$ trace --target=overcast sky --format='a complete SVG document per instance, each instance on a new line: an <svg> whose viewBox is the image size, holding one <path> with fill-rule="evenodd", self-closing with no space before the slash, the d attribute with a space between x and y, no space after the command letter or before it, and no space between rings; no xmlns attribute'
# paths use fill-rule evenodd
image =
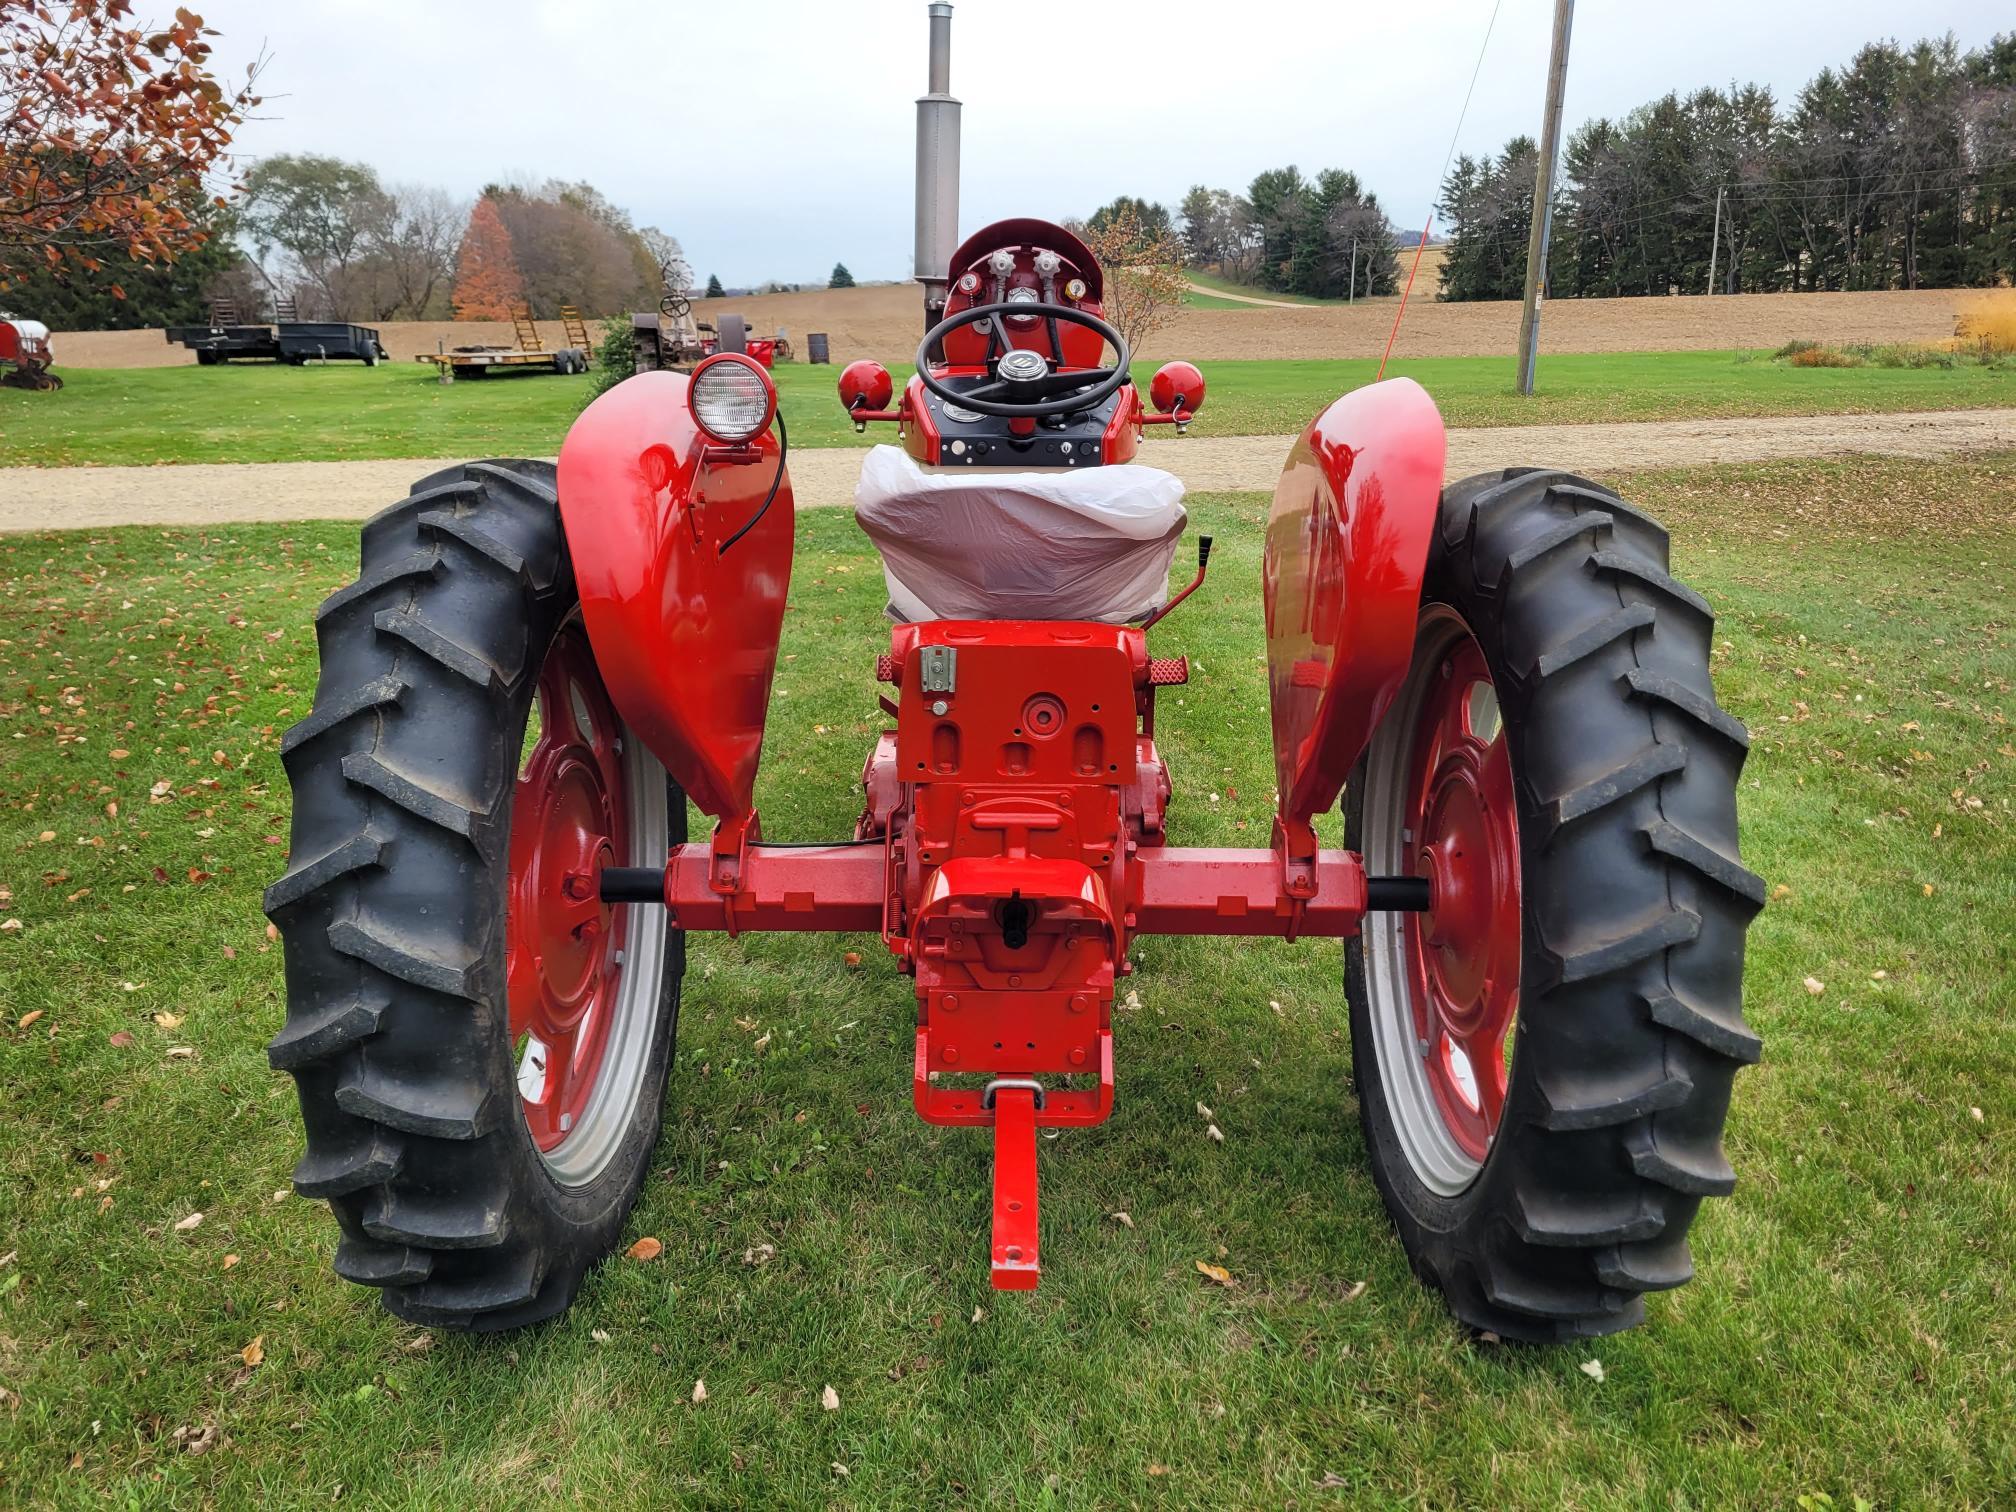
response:
<svg viewBox="0 0 2016 1512"><path fill-rule="evenodd" d="M237 142L247 156L312 151L368 161L389 181L432 182L469 195L490 179L587 179L635 216L680 238L700 279L822 281L837 259L862 279L910 276L914 98L924 90L927 28L924 0L280 0L186 0L222 33L218 61L236 73L263 48L267 103ZM965 102L962 233L1003 215L1081 216L1122 191L1175 204L1192 182L1242 189L1257 171L1282 164L1354 169L1402 224L1419 225L1431 201L1492 0L1266 0L1245 4L1176 0L959 0L953 28L953 92ZM1966 48L2016 24L2009 0L1696 0L1689 6L1586 0L1576 9L1566 122L1624 112L1669 90L1755 80L1788 99L1819 67L1846 62L1864 41L1954 33ZM1537 134L1552 0L1503 0L1459 150L1487 153L1519 131Z"/></svg>

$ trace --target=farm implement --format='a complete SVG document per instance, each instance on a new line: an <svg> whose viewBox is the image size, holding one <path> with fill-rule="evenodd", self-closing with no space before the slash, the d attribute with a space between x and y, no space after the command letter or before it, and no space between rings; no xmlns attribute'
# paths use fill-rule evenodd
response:
<svg viewBox="0 0 2016 1512"><path fill-rule="evenodd" d="M794 503L775 388L760 364L735 352L625 380L587 408L551 465L491 460L432 474L363 529L362 575L318 611L322 671L313 710L283 742L295 803L290 868L266 895L285 942L289 1011L270 1058L297 1078L308 1143L294 1182L337 1215L336 1269L418 1323L502 1330L559 1314L621 1233L659 1132L689 933L846 932L877 936L910 990L912 1102L923 1121L987 1131L995 1149L989 1266L994 1287L1027 1289L1072 1249L1039 1220L1039 1130L1099 1125L1116 1112L1115 999L1142 937L1165 934L1337 942L1358 1110L1375 1179L1415 1270L1469 1326L1541 1341L1630 1327L1648 1293L1689 1279L1688 1228L1702 1199L1734 1184L1719 1141L1734 1071L1759 1051L1740 1011L1743 935L1763 892L1737 858L1735 793L1747 737L1712 697L1709 606L1668 574L1665 532L1607 489L1569 472L1514 467L1444 487L1445 429L1430 396L1408 379L1346 393L1308 423L1274 485L1261 581L1278 800L1266 847L1190 847L1157 729L1158 697L1192 672L1171 635L1210 564L1208 536L1182 589L1168 585L1187 522L1178 480L1138 460L1151 428L1188 426L1206 403L1198 369L1172 361L1139 393L1126 339L1104 316L1108 271L1064 228L1020 218L957 237L958 102L949 95L949 5L931 5L930 92L919 103L917 265L926 307L914 378L858 361L840 374L840 399L857 425L893 425L898 443L867 452L855 514L882 556L892 622L887 652L859 670L889 723L867 752L853 833L789 845L766 837L753 798L792 565ZM1321 844L1315 820L1342 803L1344 847ZM712 826L688 836L689 802Z"/></svg>
<svg viewBox="0 0 2016 1512"><path fill-rule="evenodd" d="M54 360L49 328L38 321L11 317L0 311L0 385L35 391L54 391L63 388L63 379L51 370Z"/></svg>

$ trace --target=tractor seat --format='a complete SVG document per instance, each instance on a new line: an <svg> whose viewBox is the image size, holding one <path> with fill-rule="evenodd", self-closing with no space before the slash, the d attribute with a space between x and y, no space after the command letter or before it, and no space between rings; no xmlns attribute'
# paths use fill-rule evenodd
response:
<svg viewBox="0 0 2016 1512"><path fill-rule="evenodd" d="M869 451L856 491L856 520L877 546L883 560L891 616L902 621L945 619L1083 620L1119 624L1143 619L1167 602L1170 565L1187 520L1181 480L1156 468L1131 464L1089 467L1081 472L922 468L902 449L884 444Z"/></svg>

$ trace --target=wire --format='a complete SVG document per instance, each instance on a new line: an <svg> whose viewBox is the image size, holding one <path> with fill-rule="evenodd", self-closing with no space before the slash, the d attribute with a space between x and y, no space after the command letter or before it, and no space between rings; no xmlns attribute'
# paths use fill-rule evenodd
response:
<svg viewBox="0 0 2016 1512"><path fill-rule="evenodd" d="M1488 48L1502 2L1494 0L1493 7L1445 158L1444 167L1437 181L1438 190L1447 177ZM1381 381L1400 328L1422 256L1427 244L1435 216L1435 210L1432 204L1420 238L1396 315L1375 379Z"/></svg>
<svg viewBox="0 0 2016 1512"><path fill-rule="evenodd" d="M775 419L779 442L779 452L776 471L769 489L762 503L745 523L723 542L717 554L717 558L723 556L761 520L775 499L784 477L788 450L788 433L781 407L776 414Z"/></svg>

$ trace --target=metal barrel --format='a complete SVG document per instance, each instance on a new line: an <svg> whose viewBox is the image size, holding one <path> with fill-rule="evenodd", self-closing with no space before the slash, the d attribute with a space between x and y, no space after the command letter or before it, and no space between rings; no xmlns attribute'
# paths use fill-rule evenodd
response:
<svg viewBox="0 0 2016 1512"><path fill-rule="evenodd" d="M826 364L830 362L829 340L828 333L809 333L807 337L807 362L813 364Z"/></svg>

